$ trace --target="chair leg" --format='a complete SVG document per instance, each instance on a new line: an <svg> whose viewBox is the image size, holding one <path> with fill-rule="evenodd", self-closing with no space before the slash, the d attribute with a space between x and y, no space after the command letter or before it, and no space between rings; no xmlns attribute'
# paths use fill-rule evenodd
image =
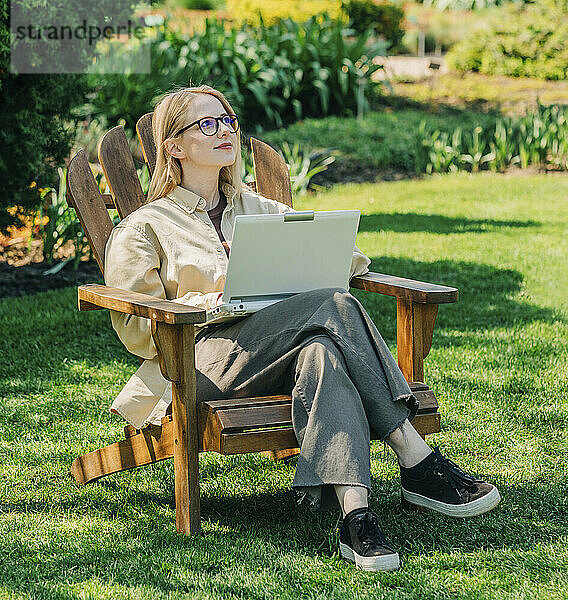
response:
<svg viewBox="0 0 568 600"><path fill-rule="evenodd" d="M179 533L188 534L201 534L199 469L199 453L197 419L196 409L195 416L190 416L191 401L185 404L184 396L192 394L187 388L192 387L174 382L172 387L174 434L174 468L176 512L176 528ZM193 396L195 396L195 386L193 386ZM193 407L197 408L193 399Z"/></svg>
<svg viewBox="0 0 568 600"><path fill-rule="evenodd" d="M172 412L176 513L176 528L179 533L188 534L201 534L199 474L199 442L195 370L195 351L194 328L193 324L173 325L152 321L152 334L158 350L158 357L162 374L172 382Z"/></svg>

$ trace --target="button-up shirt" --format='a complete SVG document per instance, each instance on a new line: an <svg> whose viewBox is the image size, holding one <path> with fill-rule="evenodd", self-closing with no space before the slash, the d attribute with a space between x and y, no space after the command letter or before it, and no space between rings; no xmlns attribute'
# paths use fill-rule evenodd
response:
<svg viewBox="0 0 568 600"><path fill-rule="evenodd" d="M220 302L220 294L223 290L228 262L225 250L205 208L205 199L178 185L172 192L139 208L123 219L112 231L105 249L105 283L109 286L142 293L209 310ZM171 398L171 385L162 377L159 367L149 319L110 311L112 325L120 339L130 352L146 360L128 382L113 403L111 410L120 414L138 429L149 421L157 424ZM221 230L230 248L235 216L241 214L276 214L293 211L289 206L264 197L245 188L238 198L234 188L226 182L220 186L228 202L221 217ZM350 277L368 272L369 259L355 245L350 272ZM196 324L196 332L206 325Z"/></svg>

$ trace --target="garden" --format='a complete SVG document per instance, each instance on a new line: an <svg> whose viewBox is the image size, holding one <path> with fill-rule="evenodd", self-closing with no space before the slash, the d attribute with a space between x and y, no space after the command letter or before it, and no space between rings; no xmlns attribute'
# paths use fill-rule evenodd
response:
<svg viewBox="0 0 568 600"><path fill-rule="evenodd" d="M2 70L0 234L0 315L3 360L0 369L0 460L3 484L0 493L0 599L127 598L337 598L557 599L568 597L568 338L567 230L568 226L568 1L430 0L415 2L295 0L288 3L254 0L168 0L139 7L133 15L146 29L139 43L101 44L119 74L106 74L104 59L83 75L18 75ZM467 471L481 475L499 488L503 500L490 514L460 521L437 514L408 512L401 507L399 473L395 455L378 442L371 442L372 507L381 517L381 525L401 555L402 569L385 574L357 571L338 553L337 514L316 515L295 506L290 488L298 458L275 461L259 454L200 454L203 537L182 537L175 532L174 472L172 460L113 475L79 488L68 473L75 457L120 439L125 422L107 408L140 364L114 334L107 311L77 311L77 284L103 280L76 215L66 200L67 164L77 149L85 148L101 194L109 191L97 158L97 141L111 126L124 126L143 189L148 190L149 178L134 126L162 92L189 84L208 83L224 92L241 118L244 181L254 179L248 139L255 136L276 148L289 166L295 209L360 209L361 215L357 245L372 260L370 270L459 288L459 302L440 306L424 377L440 403L441 431L427 437ZM352 289L396 356L396 303L390 298ZM427 68L420 79L389 73L384 65L390 57L445 65L445 72ZM129 73L128 64L144 51L151 57L151 74ZM9 37L0 39L1 57L9 62ZM129 15L127 2L115 4Z"/></svg>

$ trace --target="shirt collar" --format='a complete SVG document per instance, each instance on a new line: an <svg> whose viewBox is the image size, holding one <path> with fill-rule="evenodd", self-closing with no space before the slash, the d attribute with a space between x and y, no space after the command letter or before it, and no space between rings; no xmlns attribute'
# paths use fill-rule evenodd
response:
<svg viewBox="0 0 568 600"><path fill-rule="evenodd" d="M177 185L173 190L165 195L169 198L184 208L192 212L197 209L204 210L206 204L205 199L199 196L193 192L179 185ZM232 185L227 182L221 182L220 186L227 200L227 209L232 207L237 190Z"/></svg>
<svg viewBox="0 0 568 600"><path fill-rule="evenodd" d="M192 212L197 208L204 209L205 205L205 200L193 192L179 185L177 185L173 190L165 195L177 204L191 212Z"/></svg>

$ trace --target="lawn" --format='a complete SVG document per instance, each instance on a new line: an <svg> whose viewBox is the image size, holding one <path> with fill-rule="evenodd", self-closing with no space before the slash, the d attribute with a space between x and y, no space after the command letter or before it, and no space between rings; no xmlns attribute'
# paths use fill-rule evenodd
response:
<svg viewBox="0 0 568 600"><path fill-rule="evenodd" d="M483 475L500 488L503 501L492 513L463 522L432 514L405 513L401 508L396 458L378 442L372 442L372 508L379 514L385 531L402 556L402 570L389 573L358 572L338 556L335 513L316 516L295 507L290 489L296 459L277 464L257 454L226 458L213 454L201 455L203 538L188 538L175 534L172 461L108 477L79 489L67 474L75 456L117 440L124 422L108 413L108 405L138 365L116 338L106 311L77 312L75 288L0 301L3 361L0 365L0 453L3 473L0 499L0 599L286 598L503 599L568 597L568 288L566 273L568 210L568 178L560 176L509 176L460 174L412 181L339 186L297 204L318 209L358 207L362 210L358 246L373 259L372 270L458 286L460 302L440 307L432 350L426 362L426 380L437 393L442 413L442 432L428 439L465 468ZM396 337L394 301L355 290L394 352Z"/></svg>

